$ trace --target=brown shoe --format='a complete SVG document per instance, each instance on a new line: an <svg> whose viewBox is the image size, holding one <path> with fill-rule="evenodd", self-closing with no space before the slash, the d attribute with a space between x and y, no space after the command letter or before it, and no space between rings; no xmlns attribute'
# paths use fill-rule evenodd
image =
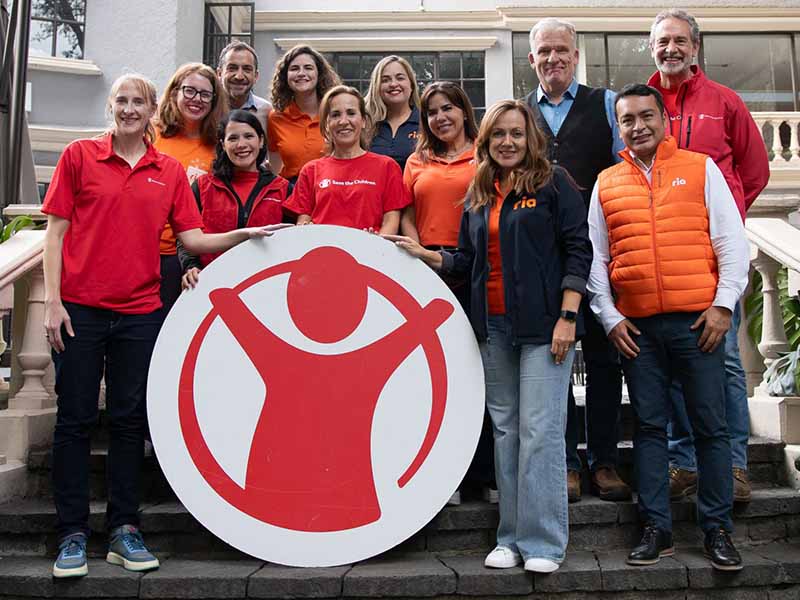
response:
<svg viewBox="0 0 800 600"><path fill-rule="evenodd" d="M669 467L670 487L670 500L677 500L690 495L696 493L697 489L697 473L685 470L675 467Z"/></svg>
<svg viewBox="0 0 800 600"><path fill-rule="evenodd" d="M580 472L572 470L568 470L567 475L567 480L568 502L571 503L577 502L581 500L581 476Z"/></svg>
<svg viewBox="0 0 800 600"><path fill-rule="evenodd" d="M733 496L734 502L747 503L751 501L751 487L746 470L733 467L733 475L734 491Z"/></svg>
<svg viewBox="0 0 800 600"><path fill-rule="evenodd" d="M591 475L592 490L601 500L610 501L618 501L629 500L631 497L631 489L619 476L615 469L610 467L598 467Z"/></svg>

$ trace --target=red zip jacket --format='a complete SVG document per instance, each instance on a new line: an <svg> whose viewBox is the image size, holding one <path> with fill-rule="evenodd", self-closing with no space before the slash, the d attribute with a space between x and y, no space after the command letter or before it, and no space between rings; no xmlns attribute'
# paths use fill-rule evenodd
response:
<svg viewBox="0 0 800 600"><path fill-rule="evenodd" d="M253 227L281 223L283 216L283 205L287 197L288 180L268 172L262 172L256 186L262 186L248 210L246 205L248 198L241 198L243 205L240 205L232 191L219 179L211 174L202 175L196 181L205 233L222 233L243 227ZM219 254L207 254L198 257L204 267Z"/></svg>
<svg viewBox="0 0 800 600"><path fill-rule="evenodd" d="M743 220L747 210L766 186L770 175L768 157L765 144L759 130L743 100L731 89L707 78L700 68L694 65L690 68L694 76L680 84L677 96L678 114L670 114L670 132L676 139L680 148L706 154L714 160L726 179ZM661 90L660 73L656 71L647 84Z"/></svg>

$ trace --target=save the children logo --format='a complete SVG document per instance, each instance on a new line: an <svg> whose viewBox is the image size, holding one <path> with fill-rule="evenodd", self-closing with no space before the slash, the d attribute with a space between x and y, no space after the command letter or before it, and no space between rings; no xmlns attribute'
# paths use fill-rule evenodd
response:
<svg viewBox="0 0 800 600"><path fill-rule="evenodd" d="M180 500L203 525L232 546L270 562L302 566L325 566L362 560L389 549L417 532L438 512L461 481L475 449L483 415L483 374L478 350L468 322L450 291L428 267L379 237L348 228L314 225L279 231L272 237L245 243L218 258L201 272L199 287L182 295L163 326L151 363L148 387L148 411L151 431L159 462Z"/></svg>

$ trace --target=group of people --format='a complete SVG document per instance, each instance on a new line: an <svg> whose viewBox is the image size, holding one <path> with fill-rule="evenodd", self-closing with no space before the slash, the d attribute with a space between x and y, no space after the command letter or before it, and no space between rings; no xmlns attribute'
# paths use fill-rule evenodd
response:
<svg viewBox="0 0 800 600"><path fill-rule="evenodd" d="M230 246L293 224L337 224L381 235L439 272L470 318L482 355L500 515L496 548L486 557L485 566L553 573L564 560L568 539L568 502L580 500L582 467L577 452L579 430L585 427L591 488L603 500L630 499L632 488L617 475L618 422L623 373L637 421L634 443L635 476L643 533L627 562L647 565L673 553L669 500L697 491L698 522L705 535L704 549L715 569L740 570L742 561L730 538L732 502L750 500L747 472L748 413L744 379L736 343L740 297L747 283L748 260L742 220L769 177L766 149L746 106L734 92L706 78L695 63L700 41L696 20L682 9L660 12L651 27L650 46L657 70L649 82L628 85L619 92L580 85L574 77L579 58L575 27L561 19L543 19L531 30L529 59L540 85L523 100L504 100L490 106L479 125L464 89L452 82L434 82L421 93L409 62L388 55L374 67L367 96L343 84L323 56L307 45L291 49L275 64L270 103L252 92L259 75L257 54L249 45L235 41L222 51L217 71L196 62L179 67L157 102L155 87L144 76L124 75L114 83L108 99L113 122L104 137L70 143L59 160L43 208L49 219L45 245L46 329L55 361L58 412L54 443L54 491L61 543L52 574L58 578L87 574L89 433L96 418L100 380L105 377L109 426L108 561L138 571L159 566L138 532L139 474L146 425L145 392L148 364L161 323L182 289L193 288L208 263ZM580 339L587 370L586 421L578 423L570 380L576 340Z"/></svg>

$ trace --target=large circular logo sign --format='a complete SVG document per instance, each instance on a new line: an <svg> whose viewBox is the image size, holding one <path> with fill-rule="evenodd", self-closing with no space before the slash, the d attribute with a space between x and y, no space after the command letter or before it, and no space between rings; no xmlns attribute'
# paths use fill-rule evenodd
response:
<svg viewBox="0 0 800 600"><path fill-rule="evenodd" d="M148 417L158 459L168 480L187 509L214 534L245 552L268 561L297 566L328 566L362 560L394 547L431 521L460 483L475 450L483 416L484 386L480 356L469 322L449 289L431 269L381 238L354 229L317 225L282 230L269 238L247 242L222 255L202 271L198 288L182 294L161 330L151 364L148 387Z"/></svg>

